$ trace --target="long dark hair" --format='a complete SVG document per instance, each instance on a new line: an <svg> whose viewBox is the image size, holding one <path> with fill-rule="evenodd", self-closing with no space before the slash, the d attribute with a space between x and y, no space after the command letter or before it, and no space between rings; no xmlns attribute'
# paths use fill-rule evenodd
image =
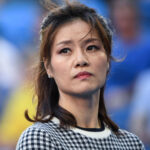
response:
<svg viewBox="0 0 150 150"><path fill-rule="evenodd" d="M102 41L104 48L105 48L108 60L110 63L111 55L112 34L107 22L103 17L97 14L95 10L77 2L69 2L71 3L67 3L61 7L59 6L51 10L47 16L44 19L41 26L41 33L40 54L40 58L39 63L37 67L35 90L38 101L36 116L32 119L28 116L28 112L26 110L25 114L26 118L30 121L36 122L38 121L43 122L47 122L51 120L54 116L58 118L60 121L60 126L64 127L77 126L77 123L75 117L69 112L63 108L58 105L59 99L59 95L58 88L54 79L52 78L49 79L43 62L43 58L48 60L49 63L51 58L51 54L50 52L52 43L55 35L59 27L63 24L79 18L88 23L92 28L96 29ZM117 133L118 129L118 126L111 120L107 114L107 113L104 101L104 89L105 85L101 88L100 93L100 97L99 106L98 117L109 126L112 130L113 131ZM49 116L48 118L45 116Z"/></svg>

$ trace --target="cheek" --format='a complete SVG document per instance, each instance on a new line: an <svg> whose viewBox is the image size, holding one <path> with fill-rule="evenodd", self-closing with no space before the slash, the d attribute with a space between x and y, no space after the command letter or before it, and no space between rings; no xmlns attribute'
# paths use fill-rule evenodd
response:
<svg viewBox="0 0 150 150"><path fill-rule="evenodd" d="M97 62L95 66L96 75L98 86L101 88L105 83L107 75L108 66L108 62L106 57L102 58L99 58L99 60L97 60Z"/></svg>
<svg viewBox="0 0 150 150"><path fill-rule="evenodd" d="M64 81L65 77L67 77L68 68L66 63L64 62L66 61L62 61L58 59L56 60L57 59L53 59L51 60L52 70L53 78L54 78L56 82Z"/></svg>
<svg viewBox="0 0 150 150"><path fill-rule="evenodd" d="M107 57L105 55L102 57L103 56L97 57L95 65L94 65L96 70L99 70L99 72L104 73L107 71L108 65Z"/></svg>

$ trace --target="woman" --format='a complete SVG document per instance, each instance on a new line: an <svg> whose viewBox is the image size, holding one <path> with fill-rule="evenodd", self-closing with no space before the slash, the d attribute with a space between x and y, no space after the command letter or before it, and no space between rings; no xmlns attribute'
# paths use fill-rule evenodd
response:
<svg viewBox="0 0 150 150"><path fill-rule="evenodd" d="M17 150L39 149L43 150L54 149L100 149L134 149L138 150L145 149L142 143L138 138L138 137L126 131L119 129L117 125L108 117L104 102L104 90L105 82L109 69L109 65L111 58L111 41L112 37L111 32L104 18L98 15L94 10L79 3L68 3L64 6L55 8L49 14L43 21L41 29L41 35L40 58L37 77L36 92L38 99L37 113L34 120L30 119L26 111L26 116L28 120L37 122L24 131L19 140L17 146Z"/></svg>

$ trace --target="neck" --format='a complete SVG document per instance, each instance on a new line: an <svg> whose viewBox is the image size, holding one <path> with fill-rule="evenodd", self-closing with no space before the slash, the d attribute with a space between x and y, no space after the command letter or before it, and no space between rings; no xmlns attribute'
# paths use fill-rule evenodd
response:
<svg viewBox="0 0 150 150"><path fill-rule="evenodd" d="M99 100L100 91L98 91L98 92L90 96L80 97L70 95L60 92L60 94L59 105L73 114L76 119L78 127L79 126L85 128L99 128L100 126L98 119L98 116Z"/></svg>

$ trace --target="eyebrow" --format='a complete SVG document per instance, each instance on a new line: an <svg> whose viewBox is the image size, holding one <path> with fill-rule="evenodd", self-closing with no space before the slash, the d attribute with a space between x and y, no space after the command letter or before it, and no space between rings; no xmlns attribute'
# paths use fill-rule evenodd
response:
<svg viewBox="0 0 150 150"><path fill-rule="evenodd" d="M65 45L73 43L72 42L72 40L65 40L67 41L62 41L56 44L57 45L63 45L61 44Z"/></svg>
<svg viewBox="0 0 150 150"><path fill-rule="evenodd" d="M95 38L88 38L90 39L85 39L87 40L83 41L84 44L88 44L88 43L97 41L100 42L102 40Z"/></svg>
<svg viewBox="0 0 150 150"><path fill-rule="evenodd" d="M91 43L89 42L99 41L100 42L102 40L95 38L89 38L85 40L82 42L85 44ZM57 46L60 45L66 45L74 43L71 41L73 40L65 40L67 41L62 41L56 44Z"/></svg>

